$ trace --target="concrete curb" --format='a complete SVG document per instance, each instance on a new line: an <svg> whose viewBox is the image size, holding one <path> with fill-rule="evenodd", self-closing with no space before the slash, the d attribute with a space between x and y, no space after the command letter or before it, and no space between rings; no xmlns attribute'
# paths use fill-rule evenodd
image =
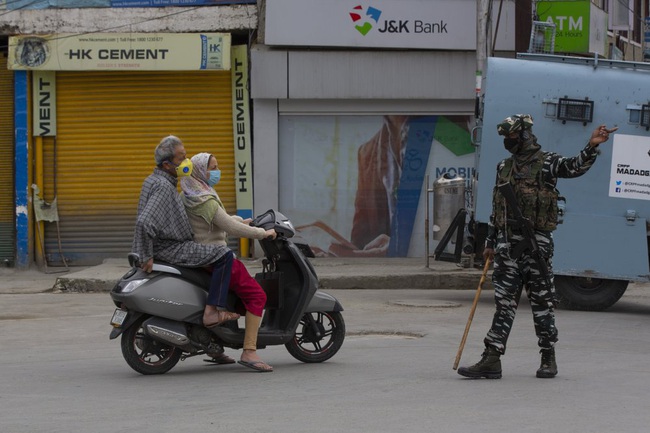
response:
<svg viewBox="0 0 650 433"><path fill-rule="evenodd" d="M454 263L446 262L430 262L428 269L424 263L424 259L398 258L349 259L329 258L316 258L310 260L319 278L320 290L349 289L379 290L412 289L426 290L435 289L460 290L476 290L482 271L476 268L463 268ZM125 259L107 259L100 265L79 269L71 268L69 273L45 274L35 270L25 271L4 271L1 276L5 277L0 283L0 293L36 293L52 291L56 293L72 293L109 292L115 284L130 268ZM243 260L251 275L262 271L262 260ZM483 289L492 289L489 277L485 283Z"/></svg>

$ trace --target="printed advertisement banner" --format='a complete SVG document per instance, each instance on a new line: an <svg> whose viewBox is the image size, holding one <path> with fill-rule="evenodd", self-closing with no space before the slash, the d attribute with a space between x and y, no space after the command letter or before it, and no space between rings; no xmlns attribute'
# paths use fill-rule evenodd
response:
<svg viewBox="0 0 650 433"><path fill-rule="evenodd" d="M646 200L650 200L650 137L616 134L614 138L612 153L612 159L609 194L610 197Z"/></svg>
<svg viewBox="0 0 650 433"><path fill-rule="evenodd" d="M432 182L443 175L460 176L468 180L474 172L474 148L470 142L470 116L410 116L396 115L374 116L310 116L288 115L280 117L279 171L280 175L280 211L291 218L298 231L296 240L302 239L318 256L361 257L387 256L398 257L422 257L425 253L424 223L426 214L427 174ZM453 219L459 209L448 209L449 220Z"/></svg>
<svg viewBox="0 0 650 433"><path fill-rule="evenodd" d="M29 36L13 36L9 38L8 68L16 70L142 70L170 71L175 70L230 70L231 34L214 33L190 34L141 33L92 33L82 35L64 34Z"/></svg>
<svg viewBox="0 0 650 433"><path fill-rule="evenodd" d="M266 0L265 43L269 45L294 46L333 46L471 50L476 50L476 0L376 0L362 4L357 0L339 0L335 2L318 0ZM514 50L514 1L504 1L501 8L493 7L493 22L499 22L496 44L496 50Z"/></svg>

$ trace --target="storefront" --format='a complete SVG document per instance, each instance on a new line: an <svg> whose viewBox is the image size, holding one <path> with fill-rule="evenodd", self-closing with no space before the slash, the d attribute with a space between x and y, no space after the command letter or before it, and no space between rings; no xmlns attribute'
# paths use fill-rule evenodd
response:
<svg viewBox="0 0 650 433"><path fill-rule="evenodd" d="M475 12L475 2L464 1L437 2L434 8L429 1L410 0L407 8L400 2L384 2L381 9L359 6L355 1L342 1L338 9L314 0L267 0L264 43L251 50L252 77L251 84L254 109L255 163L255 209L277 208L290 217L299 230L299 236L316 254L357 257L389 256L394 257L422 257L425 253L425 228L427 191L433 181L444 174L470 179L474 171L475 148L471 143L475 104L476 40L468 15ZM514 35L504 31L497 40L498 49L514 49ZM510 32L514 34L514 4L509 2L506 7ZM292 19L309 12L313 16L319 16L319 24ZM276 154L279 165L263 164Z"/></svg>
<svg viewBox="0 0 650 433"><path fill-rule="evenodd" d="M133 39L124 48L119 39L139 38L137 34L97 34L90 41L73 38L62 47L63 36L58 35L57 42L47 41L50 60L29 69L31 81L30 96L33 121L28 140L32 143L35 163L34 182L39 188L41 198L57 209L59 221L41 222L45 239L45 256L48 264L62 265L61 251L68 265L90 265L100 263L104 258L124 257L130 251L140 189L144 179L154 168L153 149L164 136L172 134L183 139L189 156L201 152L209 152L216 156L223 174L218 191L228 211L234 214L238 209L235 182L236 166L233 130L233 81L230 65L230 34L147 34L139 48ZM37 235L35 242L36 256L42 253Z"/></svg>

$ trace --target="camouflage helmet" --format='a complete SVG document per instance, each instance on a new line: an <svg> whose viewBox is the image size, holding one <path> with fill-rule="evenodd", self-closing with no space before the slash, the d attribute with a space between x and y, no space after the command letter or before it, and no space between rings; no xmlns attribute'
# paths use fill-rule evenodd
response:
<svg viewBox="0 0 650 433"><path fill-rule="evenodd" d="M533 123L533 119L531 115L527 114L516 114L506 118L501 122L497 126L497 131L499 135L506 136L513 133L518 133L523 130L531 129Z"/></svg>

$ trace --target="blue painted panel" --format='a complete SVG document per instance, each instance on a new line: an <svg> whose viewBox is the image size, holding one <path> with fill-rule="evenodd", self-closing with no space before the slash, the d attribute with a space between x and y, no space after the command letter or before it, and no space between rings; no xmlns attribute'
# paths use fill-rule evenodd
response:
<svg viewBox="0 0 650 433"><path fill-rule="evenodd" d="M15 151L15 188L16 210L16 268L29 268L29 215L30 211L29 198L29 182L28 175L29 171L28 146L28 88L27 71L15 71L14 76L14 103Z"/></svg>
<svg viewBox="0 0 650 433"><path fill-rule="evenodd" d="M555 251L553 263L554 272L559 275L588 275L601 278L635 280L646 280L649 276L648 255L646 237L646 219L637 219L633 225L627 225L624 217L616 217L567 213L563 222L554 233Z"/></svg>

